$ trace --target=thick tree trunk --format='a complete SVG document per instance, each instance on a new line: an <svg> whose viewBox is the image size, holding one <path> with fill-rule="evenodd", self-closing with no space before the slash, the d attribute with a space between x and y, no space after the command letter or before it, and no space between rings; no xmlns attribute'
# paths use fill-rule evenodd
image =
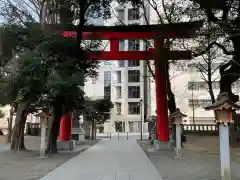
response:
<svg viewBox="0 0 240 180"><path fill-rule="evenodd" d="M27 107L27 103L25 102L23 103L19 103L18 106L16 115L15 124L13 130L11 146L11 150L15 150L18 151L22 150L26 150L25 146L24 145L24 132L25 126L27 115L27 110L26 112Z"/></svg>
<svg viewBox="0 0 240 180"><path fill-rule="evenodd" d="M13 109L11 106L10 112L10 116L8 122L8 141L7 139L8 143L11 143L12 135L12 129L13 115Z"/></svg>
<svg viewBox="0 0 240 180"><path fill-rule="evenodd" d="M239 100L239 96L232 93L232 89L231 85L239 79L240 75L240 53L240 37L238 36L232 36L231 38L235 52L235 53L232 60L228 63L220 67L220 77L221 75L220 84L220 93L227 92L231 98L233 102L237 102Z"/></svg>
<svg viewBox="0 0 240 180"><path fill-rule="evenodd" d="M237 114L234 110L233 113L233 115L232 116L234 120L234 123L230 125L230 143L231 147L235 148L240 146L240 139L238 127L239 119L240 116L238 115Z"/></svg>
<svg viewBox="0 0 240 180"><path fill-rule="evenodd" d="M57 147L57 138L59 134L60 125L60 121L62 116L62 112L63 100L61 96L60 96L56 97L56 98L52 108L52 115L50 119L49 118L48 127L48 144L47 146L46 153L56 153L58 152Z"/></svg>

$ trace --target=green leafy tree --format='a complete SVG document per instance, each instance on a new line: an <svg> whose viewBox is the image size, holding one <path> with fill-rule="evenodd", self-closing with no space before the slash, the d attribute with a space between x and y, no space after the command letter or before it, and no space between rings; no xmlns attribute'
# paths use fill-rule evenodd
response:
<svg viewBox="0 0 240 180"><path fill-rule="evenodd" d="M79 79L77 73L81 73L83 77L91 75L96 76L97 74L95 70L98 63L94 61L86 61L85 52L89 49L93 50L100 43L91 43L87 46L79 37L82 33L81 29L86 23L90 23L89 19L96 17L100 17L109 14L109 5L110 1L105 0L97 1L56 1L56 3L46 4L33 0L34 1L22 2L19 4L14 4L13 1L2 1L1 13L8 22L8 28L4 28L5 32L1 34L4 41L8 46L5 46L1 58L8 62L17 54L19 58L19 62L15 63L14 72L8 79L7 84L10 91L12 102L16 102L17 111L16 126L13 135L17 140L12 142L12 149L24 149L19 140L20 134L23 137L21 128L28 113L27 109L33 105L49 107L55 119L51 119L49 137L48 151L52 152L56 152L56 140L59 129L59 124L62 113L67 109L69 111L70 107L74 105L73 96L69 96L75 93ZM60 15L60 23L64 26L71 23L75 20L81 21L77 29L78 33L77 41L70 39L67 40L59 37L48 37L44 31L46 26L33 25L32 23L40 22L44 25L50 21L54 24L55 13ZM71 12L71 6L81 11ZM40 83L35 86L33 84L29 85L26 82ZM28 70L37 70L32 74ZM14 40L9 44L9 37ZM28 78L23 75L32 75ZM31 59L36 61L31 64ZM34 69L38 67L42 67L42 69ZM35 7L33 12L31 7ZM81 95L79 92L74 94Z"/></svg>
<svg viewBox="0 0 240 180"><path fill-rule="evenodd" d="M92 131L91 138L94 139L96 132L96 124L101 124L103 123L110 118L110 112L113 107L113 103L110 100L106 99L91 100L87 98L86 100L85 107L83 110L85 118L86 121L90 121L92 126Z"/></svg>

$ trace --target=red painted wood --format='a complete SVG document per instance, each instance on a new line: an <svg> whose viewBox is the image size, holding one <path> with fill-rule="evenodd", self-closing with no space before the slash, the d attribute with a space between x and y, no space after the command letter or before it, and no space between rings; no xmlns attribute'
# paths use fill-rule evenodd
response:
<svg viewBox="0 0 240 180"><path fill-rule="evenodd" d="M101 60L150 60L154 59L154 56L155 52L151 52L137 51L108 51L110 52L104 51L100 51L98 52L91 52L87 53L87 55L88 59Z"/></svg>
<svg viewBox="0 0 240 180"><path fill-rule="evenodd" d="M168 109L167 98L166 81L165 77L163 73L159 71L159 67L157 67L157 62L155 62L155 74L156 92L156 101L157 109L156 107L157 120L157 124L158 140L160 141L167 142L171 139L169 138L170 134L168 120Z"/></svg>
<svg viewBox="0 0 240 180"><path fill-rule="evenodd" d="M161 35L160 33L152 32L96 32L90 33L92 32L84 32L83 35L83 39L86 40L102 40L119 39L152 39ZM65 37L72 37L76 38L76 32L72 31L64 31L62 35ZM174 32L169 32L169 36L173 38L176 36L179 36Z"/></svg>
<svg viewBox="0 0 240 180"><path fill-rule="evenodd" d="M113 52L118 52L119 50L119 40L110 40L110 51Z"/></svg>
<svg viewBox="0 0 240 180"><path fill-rule="evenodd" d="M88 59L101 60L154 60L156 56L156 52L155 49L151 49L153 50L145 51L117 51L113 50L109 51L105 51L91 52L87 53L87 55ZM166 59L171 60L192 59L191 58L191 53L186 51L170 51L172 52L167 55ZM112 50L112 47L111 48Z"/></svg>
<svg viewBox="0 0 240 180"><path fill-rule="evenodd" d="M68 114L63 115L60 122L60 135L59 137L60 141L70 141L71 139L72 123L72 118L71 113L66 113Z"/></svg>

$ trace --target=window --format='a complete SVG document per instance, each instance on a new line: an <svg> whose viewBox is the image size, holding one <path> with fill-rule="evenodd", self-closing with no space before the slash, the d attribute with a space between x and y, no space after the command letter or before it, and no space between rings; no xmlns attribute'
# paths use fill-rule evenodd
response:
<svg viewBox="0 0 240 180"><path fill-rule="evenodd" d="M140 98L140 86L129 86L128 89L128 98Z"/></svg>
<svg viewBox="0 0 240 180"><path fill-rule="evenodd" d="M105 71L104 74L104 84L105 86L109 86L111 83L111 72L109 71Z"/></svg>
<svg viewBox="0 0 240 180"><path fill-rule="evenodd" d="M137 8L131 8L133 9L128 9L128 20L139 20L140 16L139 15L139 9Z"/></svg>
<svg viewBox="0 0 240 180"><path fill-rule="evenodd" d="M125 65L125 61L123 60L118 60L118 67L124 67Z"/></svg>
<svg viewBox="0 0 240 180"><path fill-rule="evenodd" d="M118 132L125 132L125 122L123 121L115 121L115 130Z"/></svg>
<svg viewBox="0 0 240 180"><path fill-rule="evenodd" d="M194 100L190 99L192 100L187 100L189 101L188 104L190 108L195 108L199 107L199 100Z"/></svg>
<svg viewBox="0 0 240 180"><path fill-rule="evenodd" d="M121 103L115 103L116 109L116 113L117 115L121 115Z"/></svg>
<svg viewBox="0 0 240 180"><path fill-rule="evenodd" d="M199 103L201 107L204 107L212 104L212 103L211 99L203 99L199 100Z"/></svg>
<svg viewBox="0 0 240 180"><path fill-rule="evenodd" d="M136 67L140 66L140 61L138 60L128 60L128 67Z"/></svg>
<svg viewBox="0 0 240 180"><path fill-rule="evenodd" d="M128 114L140 114L140 106L139 102L128 102Z"/></svg>
<svg viewBox="0 0 240 180"><path fill-rule="evenodd" d="M194 90L198 91L206 88L207 87L205 82L188 82L188 90L193 90L196 91Z"/></svg>
<svg viewBox="0 0 240 180"><path fill-rule="evenodd" d="M121 71L116 71L116 83L121 83Z"/></svg>
<svg viewBox="0 0 240 180"><path fill-rule="evenodd" d="M111 61L107 60L105 62L104 60L104 65L111 65Z"/></svg>
<svg viewBox="0 0 240 180"><path fill-rule="evenodd" d="M116 86L116 98L121 98L122 96L122 91L121 86Z"/></svg>
<svg viewBox="0 0 240 180"><path fill-rule="evenodd" d="M205 82L199 81L201 82L188 82L188 90L192 90L196 91L205 90L209 89L208 84ZM212 83L212 88L215 89L219 89L220 87L219 81L215 81L213 82Z"/></svg>
<svg viewBox="0 0 240 180"><path fill-rule="evenodd" d="M104 99L111 99L111 87L109 86L105 86L104 89Z"/></svg>
<svg viewBox="0 0 240 180"><path fill-rule="evenodd" d="M125 51L125 40L119 40L119 51Z"/></svg>
<svg viewBox="0 0 240 180"><path fill-rule="evenodd" d="M190 108L195 108L195 109L200 107L204 107L209 105L213 103L212 102L211 99L194 99L192 100L192 99L187 101L190 101L188 103Z"/></svg>
<svg viewBox="0 0 240 180"><path fill-rule="evenodd" d="M129 132L140 132L141 126L141 122L137 121L133 121L131 122L130 120L129 125Z"/></svg>
<svg viewBox="0 0 240 180"><path fill-rule="evenodd" d="M128 70L128 82L140 82L140 70Z"/></svg>
<svg viewBox="0 0 240 180"><path fill-rule="evenodd" d="M139 51L140 48L139 44L140 46L140 40L128 40L128 50L131 51Z"/></svg>

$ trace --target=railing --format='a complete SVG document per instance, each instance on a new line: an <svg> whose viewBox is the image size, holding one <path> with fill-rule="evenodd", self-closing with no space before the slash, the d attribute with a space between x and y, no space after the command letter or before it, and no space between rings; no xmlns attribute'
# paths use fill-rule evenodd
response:
<svg viewBox="0 0 240 180"><path fill-rule="evenodd" d="M183 125L184 133L188 134L192 134L209 135L218 135L218 126L214 124L185 124Z"/></svg>

